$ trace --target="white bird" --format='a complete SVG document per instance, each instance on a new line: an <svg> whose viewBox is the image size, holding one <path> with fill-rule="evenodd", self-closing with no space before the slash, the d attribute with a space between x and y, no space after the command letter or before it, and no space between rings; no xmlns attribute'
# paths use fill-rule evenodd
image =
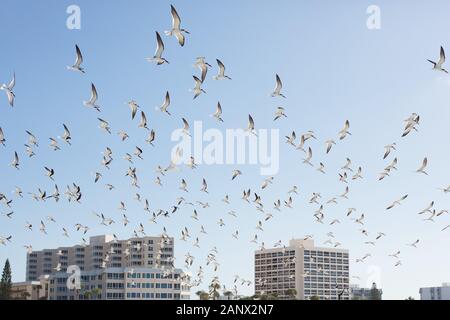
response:
<svg viewBox="0 0 450 320"><path fill-rule="evenodd" d="M405 200L408 196L408 194L405 195L399 199L394 201L394 202L387 207L386 210L389 210L396 206L401 204L401 202Z"/></svg>
<svg viewBox="0 0 450 320"><path fill-rule="evenodd" d="M417 244L418 244L420 240L418 238L416 241L410 244L407 245L414 247L415 248L417 248Z"/></svg>
<svg viewBox="0 0 450 320"><path fill-rule="evenodd" d="M9 84L3 84L0 86L0 90L1 90L5 91L6 94L8 99L9 104L12 108L14 105L14 101L15 95L13 91L13 89L15 85L15 72L13 75L13 79L11 80Z"/></svg>
<svg viewBox="0 0 450 320"><path fill-rule="evenodd" d="M339 131L339 139L342 140L348 135L351 135L350 131L349 133L350 124L348 120L347 119L342 130Z"/></svg>
<svg viewBox="0 0 450 320"><path fill-rule="evenodd" d="M65 124L63 124L64 132L62 136L61 137L62 140L69 145L71 145L71 134L68 128Z"/></svg>
<svg viewBox="0 0 450 320"><path fill-rule="evenodd" d="M433 70L440 71L447 73L449 72L443 68L442 67L442 66L445 62L446 56L445 58L445 53L443 48L441 45L440 50L440 57L437 63L433 61L428 59L429 62L433 64Z"/></svg>
<svg viewBox="0 0 450 320"><path fill-rule="evenodd" d="M387 145L384 147L385 151L383 158L384 159L386 159L391 152L392 150L396 150L396 144L394 141L394 143Z"/></svg>
<svg viewBox="0 0 450 320"><path fill-rule="evenodd" d="M5 143L6 141L4 133L1 127L0 128L0 145L1 143L4 147L5 145Z"/></svg>
<svg viewBox="0 0 450 320"><path fill-rule="evenodd" d="M326 146L326 153L328 154L332 147L332 146L336 144L337 143L333 140L328 140L325 142Z"/></svg>
<svg viewBox="0 0 450 320"><path fill-rule="evenodd" d="M223 119L221 118L222 112L222 108L220 102L218 102L217 105L215 112L211 115L213 117L218 120L218 121L223 122Z"/></svg>
<svg viewBox="0 0 450 320"><path fill-rule="evenodd" d="M75 45L76 51L76 59L74 65L71 66L67 66L67 69L78 72L85 73L84 69L80 66L83 62L83 57L81 51L78 46L79 45Z"/></svg>
<svg viewBox="0 0 450 320"><path fill-rule="evenodd" d="M92 82L91 85L91 96L89 100L88 101L84 101L83 104L87 107L91 107L95 109L99 112L100 112L100 106L96 104L98 98L98 94L95 86Z"/></svg>
<svg viewBox="0 0 450 320"><path fill-rule="evenodd" d="M13 160L10 165L15 168L18 169L19 169L19 158L17 152L16 153L15 151Z"/></svg>
<svg viewBox="0 0 450 320"><path fill-rule="evenodd" d="M142 110L141 112L141 118L140 122L138 126L139 128L143 128L149 130L149 128L147 126L147 119L145 114Z"/></svg>
<svg viewBox="0 0 450 320"><path fill-rule="evenodd" d="M274 90L271 94L272 97L279 96L286 98L281 92L282 86L282 82L278 74L276 74L276 84Z"/></svg>
<svg viewBox="0 0 450 320"><path fill-rule="evenodd" d="M421 166L415 171L418 173L422 173L426 175L428 175L428 174L425 170L426 166L427 168L428 162L427 157L425 157L422 162Z"/></svg>
<svg viewBox="0 0 450 320"><path fill-rule="evenodd" d="M155 135L156 135L154 130L152 129L149 134L148 138L146 140L147 143L153 146L154 146L153 143L155 139Z"/></svg>
<svg viewBox="0 0 450 320"><path fill-rule="evenodd" d="M111 130L109 126L109 123L107 121L100 118L97 118L100 123L99 127L104 130L110 134L111 134Z"/></svg>
<svg viewBox="0 0 450 320"><path fill-rule="evenodd" d="M307 164L311 166L313 166L313 165L310 161L312 158L312 150L310 146L308 149L308 150L306 158L303 159L303 163Z"/></svg>
<svg viewBox="0 0 450 320"><path fill-rule="evenodd" d="M213 77L214 80L218 80L227 79L231 80L231 78L229 76L225 75L225 65L218 59L216 59L217 65L218 63L219 70L217 75Z"/></svg>
<svg viewBox="0 0 450 320"><path fill-rule="evenodd" d="M212 67L210 64L205 61L205 57L197 57L195 62L194 67L198 67L201 71L201 80L203 83L206 78L208 67Z"/></svg>
<svg viewBox="0 0 450 320"><path fill-rule="evenodd" d="M277 107L276 111L275 112L275 117L273 121L275 121L282 117L288 118L286 117L288 116L284 113L285 109L282 107Z"/></svg>
<svg viewBox="0 0 450 320"><path fill-rule="evenodd" d="M185 37L183 33L189 34L189 32L181 27L181 20L175 8L171 5L172 26L172 29L169 31L165 31L166 36L175 36L180 46L184 46L185 42Z"/></svg>
<svg viewBox="0 0 450 320"><path fill-rule="evenodd" d="M150 62L154 62L158 65L161 65L165 63L169 64L169 61L162 57L162 54L164 50L164 44L159 33L156 30L157 46L155 53L153 57L146 58L146 60Z"/></svg>
<svg viewBox="0 0 450 320"><path fill-rule="evenodd" d="M170 95L168 91L166 91L166 93L163 104L159 107L156 107L157 111L158 109L162 112L165 113L170 116L171 115L169 111L168 112L168 108L170 105Z"/></svg>
<svg viewBox="0 0 450 320"><path fill-rule="evenodd" d="M195 87L192 89L191 90L194 94L193 100L194 99L195 99L202 93L206 93L206 91L205 90L201 88L202 82L198 77L194 76L193 77L193 78L195 82Z"/></svg>

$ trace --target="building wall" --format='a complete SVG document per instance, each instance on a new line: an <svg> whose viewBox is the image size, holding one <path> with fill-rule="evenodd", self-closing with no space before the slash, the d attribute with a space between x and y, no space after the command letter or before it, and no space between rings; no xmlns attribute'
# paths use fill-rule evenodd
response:
<svg viewBox="0 0 450 320"><path fill-rule="evenodd" d="M436 287L420 288L421 301L422 300L450 300L450 284L444 284L440 287Z"/></svg>
<svg viewBox="0 0 450 320"><path fill-rule="evenodd" d="M67 267L71 265L77 265L82 270L100 269L104 258L113 247L116 253L110 253L107 267L143 267L152 268L169 266L174 254L173 237L162 244L162 237L151 237L133 238L126 240L121 240L114 242L112 236L97 236L90 238L89 245L85 246L60 247L55 249L46 249L39 251L33 251L27 255L26 281L32 281L37 280L40 275L53 273L58 263L61 263L61 271L66 271ZM130 254L128 257L124 254L128 248ZM142 249L138 250L135 247L139 243Z"/></svg>
<svg viewBox="0 0 450 320"><path fill-rule="evenodd" d="M274 248L255 251L255 294L275 294L282 299L288 299L287 291L291 289L296 290L296 299L309 299L313 296L317 296L321 299L338 299L338 295L344 288L345 290L340 299L349 299L349 255L347 250L314 247L314 242L311 240L295 240L291 240L289 246L284 248Z"/></svg>
<svg viewBox="0 0 450 320"><path fill-rule="evenodd" d="M93 300L97 299L116 300L186 300L190 299L189 288L185 282L181 279L182 270L174 268L173 272L165 274L163 269L145 268L109 268L102 270L95 270L81 273L81 290L69 290L67 287L67 281L69 274L61 272L50 276L49 285L49 300ZM87 295L86 292L92 293L94 289L98 295Z"/></svg>

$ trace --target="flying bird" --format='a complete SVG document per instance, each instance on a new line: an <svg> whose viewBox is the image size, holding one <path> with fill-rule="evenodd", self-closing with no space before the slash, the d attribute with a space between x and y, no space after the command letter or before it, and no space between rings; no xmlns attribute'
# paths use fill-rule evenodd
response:
<svg viewBox="0 0 450 320"><path fill-rule="evenodd" d="M186 29L181 28L181 20L175 8L171 5L172 26L172 29L169 31L165 31L166 36L175 36L181 46L184 46L185 42L185 37L183 33L190 34Z"/></svg>
<svg viewBox="0 0 450 320"><path fill-rule="evenodd" d="M169 64L169 61L162 57L162 54L164 50L164 44L159 33L156 30L157 46L155 53L153 57L146 58L146 60L150 62L154 62L158 65L161 65L165 63Z"/></svg>
<svg viewBox="0 0 450 320"><path fill-rule="evenodd" d="M231 80L231 78L229 76L225 75L225 65L218 59L216 59L217 65L218 63L219 70L217 75L213 77L214 80L218 80L227 79Z"/></svg>
<svg viewBox="0 0 450 320"><path fill-rule="evenodd" d="M76 53L76 59L74 65L70 66L67 66L67 69L78 72L85 73L84 69L80 66L83 62L83 57L81 51L78 46L79 45L75 45Z"/></svg>
<svg viewBox="0 0 450 320"><path fill-rule="evenodd" d="M276 74L276 84L274 90L271 94L272 97L280 96L284 98L287 98L281 92L282 86L282 82L278 74Z"/></svg>
<svg viewBox="0 0 450 320"><path fill-rule="evenodd" d="M428 59L429 62L433 64L433 70L440 71L447 73L449 72L443 68L442 67L445 62L446 56L445 58L445 53L443 48L441 45L440 50L440 55L439 59L437 63L433 61Z"/></svg>

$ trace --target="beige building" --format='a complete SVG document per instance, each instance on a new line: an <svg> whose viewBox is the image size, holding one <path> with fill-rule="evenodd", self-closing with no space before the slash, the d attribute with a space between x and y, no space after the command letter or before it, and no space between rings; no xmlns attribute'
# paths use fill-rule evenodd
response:
<svg viewBox="0 0 450 320"><path fill-rule="evenodd" d="M51 300L190 300L190 289L186 281L186 277L182 270L178 269L164 269L140 268L113 268L99 269L88 271L82 271L80 277L80 289L70 289L67 285L67 280L71 275L65 272L59 272L51 275L49 281L48 299Z"/></svg>
<svg viewBox="0 0 450 320"><path fill-rule="evenodd" d="M48 276L41 276L39 280L35 281L30 281L13 283L11 287L11 299L16 300L46 300L48 297L48 286L49 282L48 280Z"/></svg>
<svg viewBox="0 0 450 320"><path fill-rule="evenodd" d="M27 255L26 281L37 281L40 275L49 274L60 271L66 271L67 267L71 265L76 265L83 271L88 271L107 267L112 268L137 267L154 268L166 267L172 265L173 259L173 238L149 237L132 238L127 240L114 240L113 236L109 235L104 235L100 236L90 237L89 244L85 246L79 245L68 247L61 247L54 249L46 249L29 253Z"/></svg>
<svg viewBox="0 0 450 320"><path fill-rule="evenodd" d="M296 292L296 298L301 300L313 298L336 300L341 299L349 300L349 255L348 250L314 247L314 240L304 240L294 239L289 242L289 246L255 251L255 293L260 295L263 294L274 294L283 299L288 299L292 293Z"/></svg>

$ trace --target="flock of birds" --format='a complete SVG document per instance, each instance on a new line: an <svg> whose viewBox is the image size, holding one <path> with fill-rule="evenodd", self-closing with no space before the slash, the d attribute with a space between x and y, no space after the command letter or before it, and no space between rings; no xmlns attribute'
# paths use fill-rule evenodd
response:
<svg viewBox="0 0 450 320"><path fill-rule="evenodd" d="M143 209L149 216L149 224L156 224L162 217L171 217L183 208L190 208L192 221L200 224L200 230L196 235L186 226L181 228L179 240L184 241L192 241L192 246L200 249L201 237L208 234L205 226L201 223L201 211L210 207L210 203L188 200L190 184L184 177L180 179L179 189L184 195L177 198L174 204L168 208L151 208L150 202L139 193L140 188L138 171L134 163L136 158L143 159L144 148L136 146L132 154L126 153L123 159L130 166L125 174L130 180L131 186L136 189L135 200L143 205ZM300 187L295 185L286 192L286 199L278 198L270 205L263 201L261 191L248 188L243 189L241 200L254 207L262 215L255 225L256 234L248 241L264 249L266 244L261 240L265 225L281 210L294 208L295 199L300 193ZM334 204L343 199L349 199L351 181L364 179L362 166L354 166L351 159L346 158L336 177L342 184L344 192L330 199L323 199L321 192L313 192L309 198L309 203L318 207L312 215L315 222L332 226L341 223L342 218L330 218L325 213L325 208ZM53 168L45 167L43 173L55 184L52 193L40 188L27 192L32 199L42 203L51 200L58 202L64 198L71 203L81 203L83 196L82 186L75 183L67 185L62 194L56 181L56 173ZM303 164L323 174L327 174L327 168L323 162L313 163L314 156L310 141L317 140L316 133L311 130L298 135L293 131L284 138L287 145L303 153ZM364 245L373 246L387 235L381 231L371 232L365 228L366 214L351 206L343 216L354 223L365 238ZM198 287L203 283L205 267L212 266L213 271L217 272L220 266L217 247L213 247L208 253L206 257L206 266L200 265L198 271L185 277L192 287ZM155 147L156 132L148 127L146 114L136 101L131 100L126 103L130 110L132 121L140 113L140 120L138 127L144 129L148 136L145 143ZM193 76L195 84L191 91L194 99L206 92L202 87L211 66L204 57L197 57L193 66L200 70L200 76ZM120 222L115 218L94 212L95 218L105 227L121 222L125 228L131 221L125 201L119 201ZM171 5L172 27L165 35L175 37L182 48L189 32L181 27L181 20L175 8ZM157 165L154 184L163 187L163 180L166 175L176 172L180 165L177 158L182 156L183 150L179 150L167 166ZM7 210L1 214L6 218L11 220L14 215L14 203L27 195L17 185L13 191L15 199L10 199L7 193L0 193L0 201ZM61 136L49 138L49 147L56 152L61 150L60 142L70 147L72 143L72 135L67 124L62 124ZM352 136L350 123L347 119L335 138L326 140L324 151L328 155L339 142ZM101 162L104 172L95 172L92 183L99 184L114 160L114 151L106 146ZM160 34L156 32L156 50L154 56L145 59L159 66L170 63L164 56L164 43ZM447 210L437 208L432 201L428 206L418 211L418 214L427 216L424 220L433 221L443 215L448 214ZM62 236L69 237L72 231L81 233L83 246L88 244L84 237L92 228L82 223L77 223L73 227L61 226ZM416 132L420 123L420 116L413 112L404 122L402 138ZM26 156L32 158L36 156L35 150L41 145L39 139L30 131L26 131L27 140L24 146ZM2 84L0 89L6 93L7 101L10 106L14 106L16 77L14 73L12 79L8 84ZM101 107L98 103L98 91L92 82L90 99L83 102L84 106L91 108L101 114ZM82 49L75 45L76 60L74 64L66 68L71 71L84 74ZM397 168L399 160L395 156L379 175L379 180L387 179ZM275 87L269 96L287 98L282 92L283 84L278 74L275 74ZM217 59L218 73L212 78L216 80L231 80L221 60ZM238 285L250 286L253 282L237 274L234 278L233 293L238 294ZM155 109L159 112L171 116L169 109L171 101L169 92L166 92L162 105ZM47 224L56 222L56 218L48 215L39 222L39 231L43 234L47 235ZM441 46L439 62L430 61L434 70L444 72L445 54ZM384 147L383 159L392 158L398 147L398 143L391 143ZM324 244L336 248L342 246L333 232L328 232ZM404 194L386 206L386 211L393 210L407 200L409 194ZM112 129L108 121L98 116L99 128L108 134L112 134ZM273 116L273 121L280 121L288 116L284 107L278 107ZM21 166L21 156L15 150L10 166L18 171ZM393 265L397 267L402 264L400 249L388 254L393 260ZM197 258L188 251L184 258L185 267L190 270ZM140 222L133 232L134 237L146 235L145 222ZM427 175L428 159L424 158L417 168L416 173ZM271 176L263 180L259 189L264 190L274 184L276 177ZM248 115L247 133L256 135L255 124L252 116ZM219 122L223 122L221 105L218 101L215 112L211 116ZM163 226L160 245L161 249L170 239L168 232ZM241 170L234 169L227 178L235 182L243 174ZM202 177L199 191L208 196L208 180ZM7 245L13 241L13 235L0 235L0 244ZM183 134L190 135L190 124L184 117L182 121ZM6 147L8 135L0 128L0 144ZM117 133L120 140L124 142L131 138L126 131L122 130ZM372 256L369 252L355 259L356 263L364 262ZM193 170L198 167L193 156L185 166ZM226 193L221 201L228 206L232 206L232 198ZM102 267L107 268L112 251L104 256ZM412 239L408 246L416 248L420 245L420 239ZM226 226L227 218L223 217L216 222L219 227ZM165 272L169 276L175 265L173 259ZM236 218L238 214L235 210L228 210L227 217ZM233 239L239 239L241 233L236 229L231 235ZM25 221L25 230L33 230L33 223ZM218 276L214 276L210 284L216 285L220 283ZM255 283L260 285L266 283L268 279L255 279ZM116 186L106 182L106 190L112 191ZM286 248L279 239L273 246L282 248ZM327 274L322 266L318 264L317 272ZM450 185L439 190L445 193L450 193ZM23 246L30 253L33 249L32 245L28 244ZM313 239L314 235L305 235L303 239ZM162 252L159 252L156 257L158 262ZM59 264L54 270L62 270ZM441 230L450 229L449 224ZM140 245L135 250L142 250ZM305 272L304 277L310 276Z"/></svg>

